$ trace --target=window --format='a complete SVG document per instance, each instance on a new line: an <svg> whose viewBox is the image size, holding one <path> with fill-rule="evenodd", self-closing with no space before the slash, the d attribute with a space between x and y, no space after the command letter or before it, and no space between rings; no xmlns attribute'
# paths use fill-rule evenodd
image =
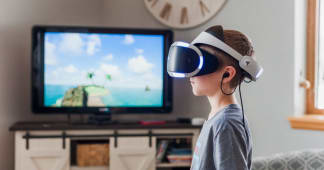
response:
<svg viewBox="0 0 324 170"><path fill-rule="evenodd" d="M318 0L308 0L307 5L307 52L306 79L310 82L310 87L306 91L306 114L302 116L298 116L290 117L289 120L292 128L303 129L324 130L324 1Z"/></svg>
<svg viewBox="0 0 324 170"><path fill-rule="evenodd" d="M310 88L306 92L306 112L312 114L324 114L324 3L321 3L320 0L308 0L307 25L307 78L310 82Z"/></svg>
<svg viewBox="0 0 324 170"><path fill-rule="evenodd" d="M316 71L316 84L315 101L315 108L320 109L324 109L324 29L324 3L320 1L319 2L319 21L318 34L319 32L318 39L318 51L317 60L316 60L318 64Z"/></svg>

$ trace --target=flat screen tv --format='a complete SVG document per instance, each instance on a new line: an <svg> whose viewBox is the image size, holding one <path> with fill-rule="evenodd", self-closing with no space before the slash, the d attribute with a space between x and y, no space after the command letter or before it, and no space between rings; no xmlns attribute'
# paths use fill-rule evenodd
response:
<svg viewBox="0 0 324 170"><path fill-rule="evenodd" d="M153 29L137 29L93 27L55 26L34 26L32 30L32 107L33 113L145 113L169 113L172 109L172 81L166 71L166 63L168 50L173 40L173 34L171 30Z"/></svg>

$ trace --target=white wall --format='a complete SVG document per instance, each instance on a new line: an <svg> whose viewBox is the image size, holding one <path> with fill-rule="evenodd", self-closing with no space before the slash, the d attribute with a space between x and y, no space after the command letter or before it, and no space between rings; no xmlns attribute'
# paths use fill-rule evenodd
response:
<svg viewBox="0 0 324 170"><path fill-rule="evenodd" d="M8 127L17 121L41 119L51 119L51 117L43 116L36 116L31 114L30 103L30 57L31 27L35 24L47 24L70 25L100 25L103 19L103 1L99 0L0 0L0 89L0 169L9 170L14 168L14 159L13 134L8 132Z"/></svg>
<svg viewBox="0 0 324 170"><path fill-rule="evenodd" d="M263 76L257 83L253 83L243 86L243 94L245 110L249 120L254 142L254 155L258 156L312 147L323 147L324 135L319 131L291 130L287 117L302 113L304 91L298 87L300 69L304 76L305 38L305 0L288 0L284 1L276 0L269 1L263 0L250 0L240 1L228 0L223 9L209 22L196 28L185 30L175 30L175 40L190 41L201 31L212 25L219 24L223 25L225 29L237 29L247 34L253 41L258 60L264 67L265 71ZM143 0L64 0L30 0L26 1L12 0L0 0L0 123L0 169L13 169L13 134L8 132L8 127L18 120L42 120L65 119L63 116L48 116L33 115L30 111L30 30L33 24L84 25L127 27L166 28L153 18L145 8ZM205 97L193 97L190 85L187 80L174 80L174 112L168 116L162 115L124 115L116 116L117 119L171 119L181 116L185 117L206 116L210 108Z"/></svg>

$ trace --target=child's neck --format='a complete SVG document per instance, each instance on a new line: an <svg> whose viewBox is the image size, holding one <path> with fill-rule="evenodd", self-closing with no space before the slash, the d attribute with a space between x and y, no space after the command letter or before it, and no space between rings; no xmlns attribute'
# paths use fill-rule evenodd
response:
<svg viewBox="0 0 324 170"><path fill-rule="evenodd" d="M211 110L208 117L208 120L214 116L219 111L225 107L230 104L237 104L236 98L235 98L234 94L230 95L226 95L220 94L221 95L207 96L211 107Z"/></svg>

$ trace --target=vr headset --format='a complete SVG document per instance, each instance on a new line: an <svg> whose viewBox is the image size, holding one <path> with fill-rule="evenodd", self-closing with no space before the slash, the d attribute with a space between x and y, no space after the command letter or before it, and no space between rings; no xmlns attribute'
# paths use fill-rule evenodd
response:
<svg viewBox="0 0 324 170"><path fill-rule="evenodd" d="M256 62L256 60L249 56L243 56L235 50L226 44L212 33L207 30L199 34L190 44L185 42L181 42L177 41L172 44L169 50L167 65L167 71L170 76L179 78L190 77L198 76L208 74L214 72L218 69L219 65L219 61L217 56L213 55L197 46L199 44L203 44L212 46L217 48L221 50L231 56L239 62L239 66L250 76L248 76L252 81L256 81L260 77L263 72L263 68ZM221 26L217 26L221 29L222 34L223 30Z"/></svg>

